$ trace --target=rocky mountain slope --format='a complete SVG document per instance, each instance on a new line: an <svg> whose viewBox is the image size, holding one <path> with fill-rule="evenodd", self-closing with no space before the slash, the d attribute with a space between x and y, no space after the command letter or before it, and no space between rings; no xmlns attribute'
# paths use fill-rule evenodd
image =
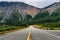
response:
<svg viewBox="0 0 60 40"><path fill-rule="evenodd" d="M11 16L13 13L14 12L18 14L18 13L21 14L23 21L25 17L26 18L27 13L28 14L32 16L33 18L40 10L40 9L35 7L22 2L0 2L0 22L4 22L4 20L12 18L12 16Z"/></svg>
<svg viewBox="0 0 60 40"><path fill-rule="evenodd" d="M60 2L55 2L57 3L54 3L42 9L43 11L47 10L50 14L48 15L52 15L53 12L59 8L60 8Z"/></svg>
<svg viewBox="0 0 60 40"><path fill-rule="evenodd" d="M36 15L33 19L34 22L36 23L40 23L53 22L59 22L60 20L60 2L55 2L57 3L53 3L53 4L46 7L40 10L42 11Z"/></svg>
<svg viewBox="0 0 60 40"><path fill-rule="evenodd" d="M38 8L31 5L27 4L23 2L0 2L0 22L5 23L5 22L10 23L17 23L21 22L19 23L27 21L25 22L29 21L27 20L31 21L33 17L34 21L36 19L37 20L41 18L42 16L42 18L46 16L48 17L49 16L58 14L58 15L60 14L56 12L59 12L56 10L60 8L60 2L57 2L50 5L44 8ZM49 12L44 12L44 11L48 11ZM56 13L53 13L54 12ZM38 17L38 18L37 19L37 17Z"/></svg>

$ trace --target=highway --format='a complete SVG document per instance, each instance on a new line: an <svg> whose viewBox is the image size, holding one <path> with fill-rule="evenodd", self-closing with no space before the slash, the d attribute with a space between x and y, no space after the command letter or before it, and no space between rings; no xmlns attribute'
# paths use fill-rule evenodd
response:
<svg viewBox="0 0 60 40"><path fill-rule="evenodd" d="M9 33L2 35L0 35L0 40L26 40L27 37L30 30L30 28L25 28L27 29L23 29L15 32Z"/></svg>
<svg viewBox="0 0 60 40"><path fill-rule="evenodd" d="M40 30L40 29L36 29L36 28L34 28L32 29L32 33L31 33L31 40L60 40L60 36L57 35L60 35L60 31L58 30L57 31L54 30ZM58 31L58 33L57 32ZM54 33L54 34L53 34ZM59 33L59 34L58 34Z"/></svg>
<svg viewBox="0 0 60 40"><path fill-rule="evenodd" d="M31 25L29 28L24 28L26 29L19 30L15 32L8 33L6 34L0 35L0 40L29 40L29 39L27 39L29 34L30 37L30 39L31 40L60 40L60 30L43 30L35 28ZM29 33L30 31L30 36Z"/></svg>

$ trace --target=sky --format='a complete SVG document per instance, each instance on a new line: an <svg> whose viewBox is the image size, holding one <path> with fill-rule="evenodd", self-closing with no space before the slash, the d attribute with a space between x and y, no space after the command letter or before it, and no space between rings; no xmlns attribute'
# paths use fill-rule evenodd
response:
<svg viewBox="0 0 60 40"><path fill-rule="evenodd" d="M10 1L17 2L24 2L28 4L32 5L39 8L43 8L49 5L50 5L55 2L60 2L60 0L0 0L1 3L1 1L5 1L12 2Z"/></svg>

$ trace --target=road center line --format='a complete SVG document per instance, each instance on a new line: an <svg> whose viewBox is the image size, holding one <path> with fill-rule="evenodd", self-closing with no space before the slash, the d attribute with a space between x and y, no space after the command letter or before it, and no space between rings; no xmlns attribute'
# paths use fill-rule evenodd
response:
<svg viewBox="0 0 60 40"><path fill-rule="evenodd" d="M30 39L31 35L31 30L28 34L27 40L31 40L31 37Z"/></svg>

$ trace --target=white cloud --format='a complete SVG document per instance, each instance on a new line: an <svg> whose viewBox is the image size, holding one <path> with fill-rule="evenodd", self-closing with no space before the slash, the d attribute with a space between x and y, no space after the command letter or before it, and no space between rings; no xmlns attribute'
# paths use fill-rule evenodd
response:
<svg viewBox="0 0 60 40"><path fill-rule="evenodd" d="M24 2L31 5L41 8L49 5L55 2L59 2L60 0L0 0L1 1L8 1L8 2L12 1L16 2L16 1L20 2Z"/></svg>
<svg viewBox="0 0 60 40"><path fill-rule="evenodd" d="M42 1L40 0L0 0L1 1L20 1L29 2L38 1Z"/></svg>
<svg viewBox="0 0 60 40"><path fill-rule="evenodd" d="M18 1L30 2L42 1L56 1L54 2L59 1L60 1L60 0L0 0L1 1L16 1L20 2Z"/></svg>

